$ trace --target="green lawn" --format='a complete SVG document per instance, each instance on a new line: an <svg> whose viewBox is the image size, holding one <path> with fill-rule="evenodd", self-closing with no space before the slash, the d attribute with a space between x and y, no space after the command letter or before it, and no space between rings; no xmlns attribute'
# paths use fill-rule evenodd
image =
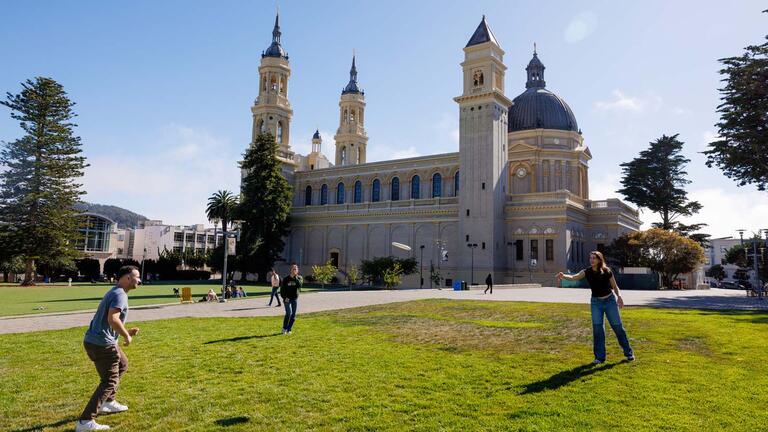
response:
<svg viewBox="0 0 768 432"><path fill-rule="evenodd" d="M65 286L49 286L41 285L28 287L14 286L0 286L0 316L20 315L82 310L95 310L104 294L114 284L76 284L71 287ZM211 288L218 294L221 290L221 284L200 284L196 282L178 282L147 285L142 285L130 294L130 306L135 306L178 302L178 298L173 293L172 288L192 287L193 300L197 300ZM245 292L249 295L269 295L271 289L265 286L244 286Z"/></svg>
<svg viewBox="0 0 768 432"><path fill-rule="evenodd" d="M714 312L635 308L624 309L624 318L639 361L625 364L614 338L608 340L609 363L595 368L584 365L591 360L591 329L586 305L575 305L429 300L299 316L293 335L279 336L280 318L180 319L139 323L142 331L126 352L131 362L118 397L131 408L127 413L101 417L102 422L126 431L280 430L401 431L405 430L650 431L765 431L768 424L768 314L755 312ZM70 430L98 379L81 346L83 328L0 337L0 431Z"/></svg>

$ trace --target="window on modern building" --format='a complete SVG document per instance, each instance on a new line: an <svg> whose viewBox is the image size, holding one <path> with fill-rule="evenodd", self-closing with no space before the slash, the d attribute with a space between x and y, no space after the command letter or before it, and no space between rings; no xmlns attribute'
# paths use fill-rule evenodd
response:
<svg viewBox="0 0 768 432"><path fill-rule="evenodd" d="M174 246L176 247L173 247L173 251L176 252L180 252L182 251L182 247L178 246Z"/></svg>
<svg viewBox="0 0 768 432"><path fill-rule="evenodd" d="M320 205L326 205L328 202L328 186L324 183L321 187Z"/></svg>
<svg viewBox="0 0 768 432"><path fill-rule="evenodd" d="M524 257L523 258L524 252L524 247L523 240L516 240L515 243L515 260L518 261L522 261Z"/></svg>
<svg viewBox="0 0 768 432"><path fill-rule="evenodd" d="M183 242L183 233L179 232L175 232L174 235L174 241L177 242Z"/></svg>
<svg viewBox="0 0 768 432"><path fill-rule="evenodd" d="M466 238L466 242L469 242L469 236L467 233Z"/></svg>
<svg viewBox="0 0 768 432"><path fill-rule="evenodd" d="M122 255L123 253L123 249L121 248L117 248L117 255Z"/></svg>
<svg viewBox="0 0 768 432"><path fill-rule="evenodd" d="M214 244L214 237L213 235L209 235L208 237L207 235L207 243L210 244Z"/></svg>
<svg viewBox="0 0 768 432"><path fill-rule="evenodd" d="M460 186L460 173L457 171L454 178L454 196L458 196L458 194Z"/></svg>
<svg viewBox="0 0 768 432"><path fill-rule="evenodd" d="M396 201L400 199L400 185L399 178L395 176L392 180L391 185L391 195L390 199L393 201Z"/></svg>
<svg viewBox="0 0 768 432"><path fill-rule="evenodd" d="M433 198L442 196L442 178L441 174L437 173L435 173L432 178L432 196Z"/></svg>
<svg viewBox="0 0 768 432"><path fill-rule="evenodd" d="M485 190L485 182L482 182L481 186L482 190Z"/></svg>
<svg viewBox="0 0 768 432"><path fill-rule="evenodd" d="M354 187L354 203L361 203L362 201L362 187L361 180L360 182L359 180L355 182Z"/></svg>
<svg viewBox="0 0 768 432"><path fill-rule="evenodd" d="M481 247L483 250L487 247L486 246L485 242L482 242L482 245Z"/></svg>
<svg viewBox="0 0 768 432"><path fill-rule="evenodd" d="M466 216L469 217L470 215L470 209L466 209Z"/></svg>
<svg viewBox="0 0 768 432"><path fill-rule="evenodd" d="M545 244L546 252L545 250L546 256L546 260L549 261L554 261L554 247L553 243L554 243L553 239L546 239Z"/></svg>
<svg viewBox="0 0 768 432"><path fill-rule="evenodd" d="M420 199L420 179L418 175L416 175L412 177L411 182L411 199Z"/></svg>
<svg viewBox="0 0 768 432"><path fill-rule="evenodd" d="M379 180L375 179L372 184L371 197L371 201L374 202L378 202L380 201L381 189L381 184Z"/></svg>
<svg viewBox="0 0 768 432"><path fill-rule="evenodd" d="M307 185L305 189L305 206L311 206L312 202L312 190L311 186Z"/></svg>
<svg viewBox="0 0 768 432"><path fill-rule="evenodd" d="M196 242L199 243L204 243L205 241L205 235L203 234L197 234L196 237Z"/></svg>
<svg viewBox="0 0 768 432"><path fill-rule="evenodd" d="M185 237L185 241L188 243L194 243L194 234L192 233L186 233Z"/></svg>
<svg viewBox="0 0 768 432"><path fill-rule="evenodd" d="M337 186L336 193L336 204L344 204L345 202L345 188L344 184L340 182Z"/></svg>
<svg viewBox="0 0 768 432"><path fill-rule="evenodd" d="M530 258L538 260L538 240L534 239L530 239Z"/></svg>

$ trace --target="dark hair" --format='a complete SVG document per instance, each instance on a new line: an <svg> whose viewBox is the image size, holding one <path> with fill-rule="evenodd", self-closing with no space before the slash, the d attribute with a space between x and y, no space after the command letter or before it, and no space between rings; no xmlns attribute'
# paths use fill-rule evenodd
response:
<svg viewBox="0 0 768 432"><path fill-rule="evenodd" d="M134 270L139 271L138 267L133 265L127 265L120 267L120 268L117 273L117 280L121 279L124 275L129 274Z"/></svg>

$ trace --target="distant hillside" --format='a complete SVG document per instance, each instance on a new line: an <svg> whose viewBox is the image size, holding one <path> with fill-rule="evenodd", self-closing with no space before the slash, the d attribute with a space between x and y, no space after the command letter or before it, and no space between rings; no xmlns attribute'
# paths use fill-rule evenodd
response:
<svg viewBox="0 0 768 432"><path fill-rule="evenodd" d="M147 220L148 218L125 209L113 205L91 204L93 203L80 202L75 207L80 210L100 214L109 218L116 222L120 228L133 228L137 226L139 222Z"/></svg>

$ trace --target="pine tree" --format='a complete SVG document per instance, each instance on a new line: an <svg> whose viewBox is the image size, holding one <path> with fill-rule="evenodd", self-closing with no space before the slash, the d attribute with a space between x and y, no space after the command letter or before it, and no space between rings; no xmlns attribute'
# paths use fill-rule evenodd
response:
<svg viewBox="0 0 768 432"><path fill-rule="evenodd" d="M242 270L259 274L259 280L265 280L266 274L275 262L280 257L285 245L283 240L289 233L289 220L292 198L292 188L281 172L281 162L275 157L278 147L272 134L260 134L245 153L241 168L247 173L242 183L241 198L238 215L243 221L241 240L238 249Z"/></svg>
<svg viewBox="0 0 768 432"><path fill-rule="evenodd" d="M697 201L689 201L684 186L691 182L686 177L685 165L691 161L680 154L684 143L678 140L676 134L672 136L664 135L651 143L648 149L641 152L639 156L631 161L621 164L623 177L621 181L623 188L617 191L626 197L626 200L660 215L661 221L653 224L654 227L673 231L693 239L701 244L706 242L708 235L692 233L707 224L699 224L685 225L675 220L681 216L690 216L699 212L702 207Z"/></svg>
<svg viewBox="0 0 768 432"><path fill-rule="evenodd" d="M74 247L78 236L76 216L78 212L74 207L84 193L78 181L87 165L85 157L81 156L81 139L74 135L72 119L76 116L72 108L75 104L68 97L62 86L51 78L38 77L22 84L22 92L16 95L7 92L7 99L0 104L11 109L11 117L19 121L25 135L14 142L4 142L0 155L0 164L7 169L0 174L0 224L8 231L8 242L14 253L23 257L26 266L24 284L33 284L35 264L39 262L61 262L69 260L79 255Z"/></svg>
<svg viewBox="0 0 768 432"><path fill-rule="evenodd" d="M739 186L754 184L759 190L764 191L768 188L768 126L768 41L759 45L746 47L743 55L721 59L724 68L720 70L725 86L721 88L722 102L718 107L721 118L717 124L719 139L709 144L709 149L703 153L707 155L706 165L719 167L726 176L736 181Z"/></svg>

